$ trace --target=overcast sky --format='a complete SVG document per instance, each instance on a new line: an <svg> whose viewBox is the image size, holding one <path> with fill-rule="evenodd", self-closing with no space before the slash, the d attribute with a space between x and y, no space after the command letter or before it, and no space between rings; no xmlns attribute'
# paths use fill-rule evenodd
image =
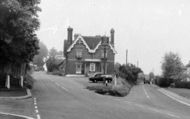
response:
<svg viewBox="0 0 190 119"><path fill-rule="evenodd" d="M129 53L128 57L128 61L135 64L139 61L139 65L145 73L149 73L151 70L157 74L161 74L161 64L163 57L165 53L171 51L179 54L184 64L188 63L190 59L190 0L42 0L40 7L41 7L43 12L39 13L41 23L41 27L38 33L40 40L45 43L48 49L54 47L59 50L63 50L63 40L67 38L67 27L70 26L74 29L74 33L79 33L83 35L110 35L110 29L113 28L115 29L115 47L118 53L116 56L116 61L122 64L125 63L126 57L125 53L127 48Z"/></svg>

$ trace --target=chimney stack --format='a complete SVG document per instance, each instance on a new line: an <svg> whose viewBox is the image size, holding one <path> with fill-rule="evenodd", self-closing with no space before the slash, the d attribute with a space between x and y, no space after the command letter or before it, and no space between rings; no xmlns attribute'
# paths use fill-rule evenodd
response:
<svg viewBox="0 0 190 119"><path fill-rule="evenodd" d="M68 45L71 45L72 43L72 38L73 32L72 34L73 30L71 27L68 27L67 32L68 30L68 36L67 41L68 39Z"/></svg>
<svg viewBox="0 0 190 119"><path fill-rule="evenodd" d="M111 38L111 43L113 47L114 45L114 32L115 32L113 28L110 30Z"/></svg>

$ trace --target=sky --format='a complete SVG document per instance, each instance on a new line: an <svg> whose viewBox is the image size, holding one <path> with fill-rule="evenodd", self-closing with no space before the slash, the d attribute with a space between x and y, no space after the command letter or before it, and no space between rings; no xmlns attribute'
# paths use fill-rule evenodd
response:
<svg viewBox="0 0 190 119"><path fill-rule="evenodd" d="M124 64L126 61L126 50L128 50L128 62L130 63L137 64L137 61L142 70L146 73L153 72L156 74L161 74L161 65L163 61L164 54L171 51L171 52L178 53L181 58L183 63L187 64L190 60L190 0L41 0L40 6L42 10L39 14L39 18L41 23L41 27L37 32L39 38L50 50L53 46L58 50L63 50L63 42L67 37L67 29L69 25L73 28L73 32L88 36L103 35L110 36L110 29L114 27L115 33L115 48L117 52L115 61Z"/></svg>

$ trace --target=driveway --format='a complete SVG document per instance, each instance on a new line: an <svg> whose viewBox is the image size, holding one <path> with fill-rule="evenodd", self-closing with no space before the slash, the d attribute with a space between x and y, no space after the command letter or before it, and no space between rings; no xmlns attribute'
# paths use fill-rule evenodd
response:
<svg viewBox="0 0 190 119"><path fill-rule="evenodd" d="M125 97L116 97L100 95L86 89L86 85L88 82L88 78L76 78L78 77L73 78L48 75L42 72L34 73L34 76L37 80L34 87L32 91L33 95L36 100L36 106L35 110L38 114L38 118L45 119L189 119L190 115L190 107L182 104L168 97L156 89L158 88L148 85L138 85L133 87L129 95Z"/></svg>

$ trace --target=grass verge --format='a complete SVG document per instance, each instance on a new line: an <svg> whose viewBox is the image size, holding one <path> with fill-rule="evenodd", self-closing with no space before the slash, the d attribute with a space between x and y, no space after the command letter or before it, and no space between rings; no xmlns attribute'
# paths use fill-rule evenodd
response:
<svg viewBox="0 0 190 119"><path fill-rule="evenodd" d="M0 89L0 97L16 97L23 96L27 95L26 89L24 88L13 88L9 89L4 88Z"/></svg>
<svg viewBox="0 0 190 119"><path fill-rule="evenodd" d="M167 90L168 90L175 93L179 95L187 98L190 99L190 89L178 88L167 88Z"/></svg>

